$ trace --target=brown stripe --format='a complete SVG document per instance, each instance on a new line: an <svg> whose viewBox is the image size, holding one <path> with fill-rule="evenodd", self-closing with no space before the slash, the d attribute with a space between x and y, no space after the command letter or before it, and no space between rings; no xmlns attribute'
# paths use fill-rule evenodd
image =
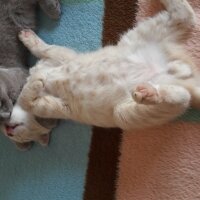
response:
<svg viewBox="0 0 200 200"><path fill-rule="evenodd" d="M121 129L107 129L96 127L94 127L89 156L89 161L87 173L85 189L84 196L84 200L113 200L115 197L115 190L117 174L118 160L120 152L119 151L121 139ZM105 46L111 44L116 44L121 34L133 26L136 12L136 0L105 0L105 11L104 20L102 45Z"/></svg>
<svg viewBox="0 0 200 200"><path fill-rule="evenodd" d="M104 22L103 37L103 41L102 39L103 46L105 46L109 44L115 44L119 41L120 35L121 35L130 28L134 25L135 21L137 5L137 0L105 0L105 11Z"/></svg>
<svg viewBox="0 0 200 200"><path fill-rule="evenodd" d="M121 138L121 133L119 129L106 129L94 127L93 129L93 133L90 153L89 154L89 165L87 173L87 178L86 182L84 200L113 200L115 192L115 183L117 167L119 152L119 146Z"/></svg>

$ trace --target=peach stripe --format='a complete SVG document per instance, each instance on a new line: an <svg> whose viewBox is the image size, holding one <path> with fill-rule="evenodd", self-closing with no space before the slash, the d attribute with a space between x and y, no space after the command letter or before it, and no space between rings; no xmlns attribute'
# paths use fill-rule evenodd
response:
<svg viewBox="0 0 200 200"><path fill-rule="evenodd" d="M177 122L167 125L146 131L130 133L124 133L123 137L123 141L121 149L122 154L120 160L118 185L117 194L117 200L195 200L200 199L200 124L187 123L183 122Z"/></svg>

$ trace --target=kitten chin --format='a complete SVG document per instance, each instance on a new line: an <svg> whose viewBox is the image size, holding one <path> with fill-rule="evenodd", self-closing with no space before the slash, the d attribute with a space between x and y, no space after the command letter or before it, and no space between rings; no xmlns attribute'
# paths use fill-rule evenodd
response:
<svg viewBox="0 0 200 200"><path fill-rule="evenodd" d="M52 129L57 126L58 122L58 120L54 119L46 119L37 117L30 114L23 110L19 105L15 105L13 109L12 114L9 121L3 125L2 124L2 129L5 135L11 139L14 143L16 143L17 147L22 149L23 150L29 149L32 145L33 141L38 143L43 146L48 146L50 139L50 134Z"/></svg>

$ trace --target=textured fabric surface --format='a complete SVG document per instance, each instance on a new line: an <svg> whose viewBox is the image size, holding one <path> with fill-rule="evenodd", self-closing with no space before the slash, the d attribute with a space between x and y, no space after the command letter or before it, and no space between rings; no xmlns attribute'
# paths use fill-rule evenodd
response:
<svg viewBox="0 0 200 200"><path fill-rule="evenodd" d="M0 135L0 200L83 200L200 200L200 172L199 168L200 142L199 130L200 112L195 110L189 112L175 122L164 126L149 130L131 133L123 133L118 129L107 129L82 125L72 122L62 122L60 126L54 130L49 148L43 148L37 145L30 151L25 153L17 151L13 145L4 137ZM49 43L67 46L80 51L87 51L94 50L101 46L117 43L121 34L134 26L138 1L139 11L137 19L152 15L158 8L158 0L154 0L154 4L150 4L150 0L108 0L74 0L62 0L62 9L63 13L60 21L52 21L40 13L39 18L40 22L39 35ZM200 27L197 26L186 46L199 62ZM198 0L191 0L199 18L200 4ZM200 18L197 23L200 25Z"/></svg>
<svg viewBox="0 0 200 200"><path fill-rule="evenodd" d="M90 144L91 130L89 127L71 122L63 122L59 127L54 130L49 148L43 148L37 145L35 145L29 152L19 152L11 142L1 134L0 138L0 200L78 200L82 199L84 187L86 168L87 170L88 157L87 157ZM60 21L52 21L42 14L39 17L40 23L39 30L39 34L46 42L68 46L80 51L89 51L97 48L101 45L101 41L103 6L103 1L100 0L86 1L87 0L71 1L66 0L62 2L62 15Z"/></svg>
<svg viewBox="0 0 200 200"><path fill-rule="evenodd" d="M199 170L200 160L199 156L200 152L200 135L199 133L200 125L187 122L177 123L179 122L146 131L137 132L124 134L121 151L119 178L118 182L117 197L118 200L191 200L200 200L200 168Z"/></svg>
<svg viewBox="0 0 200 200"><path fill-rule="evenodd" d="M116 199L118 200L168 200L196 200L200 199L200 172L199 168L200 162L200 137L199 132L200 128L199 121L199 111L193 111L195 110L189 112L177 121L173 123L160 127L149 130L139 131L123 134L121 149L121 155L119 163L119 175ZM199 64L200 58L200 4L198 0L189 0L197 13L197 25L193 32L191 39L185 42L186 47ZM146 16L150 16L156 12L161 8L157 0L153 1L149 0L138 0L138 6L139 4L137 19L137 21Z"/></svg>

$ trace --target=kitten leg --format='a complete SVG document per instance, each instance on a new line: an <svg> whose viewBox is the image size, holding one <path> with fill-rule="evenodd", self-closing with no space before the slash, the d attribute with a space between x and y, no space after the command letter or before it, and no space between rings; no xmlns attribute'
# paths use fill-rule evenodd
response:
<svg viewBox="0 0 200 200"><path fill-rule="evenodd" d="M68 115L69 116L71 111L69 105L63 101L59 98L53 96L47 95L38 98L31 102L30 107L31 105L31 109L30 111L35 115L39 117L45 118L56 119L66 119Z"/></svg>
<svg viewBox="0 0 200 200"><path fill-rule="evenodd" d="M155 42L162 42L166 41L167 42L171 41L174 42L177 40L181 41L187 37L188 33L191 28L195 23L195 14L192 8L186 0L160 0L165 5L167 11L163 11L153 17L147 19L138 23L138 25L133 29L129 31L124 35L118 45L135 47L136 48L146 44L146 42L151 42L152 45L154 41Z"/></svg>
<svg viewBox="0 0 200 200"><path fill-rule="evenodd" d="M192 98L191 102L192 106L193 107L199 109L200 109L200 87L194 87L191 92Z"/></svg>
<svg viewBox="0 0 200 200"><path fill-rule="evenodd" d="M191 106L195 108L200 109L200 86L199 88L196 84L195 86L195 81L193 80L194 81L190 81L186 82L184 79L184 83L181 84L180 82L178 83L184 87L190 92L191 96Z"/></svg>
<svg viewBox="0 0 200 200"><path fill-rule="evenodd" d="M139 104L146 104L144 105L153 104L162 104L162 103L166 104L177 105L179 104L188 106L188 99L190 102L190 95L188 91L183 87L175 85L160 85L154 86L148 83L144 84L141 84L137 85L135 89L133 90L132 95L133 99ZM142 99L141 97L142 95Z"/></svg>
<svg viewBox="0 0 200 200"><path fill-rule="evenodd" d="M180 60L177 60L170 62L168 65L169 68L168 71L171 75L172 74L177 78L183 79L190 78L192 75L192 70L190 65Z"/></svg>
<svg viewBox="0 0 200 200"><path fill-rule="evenodd" d="M54 45L50 45L46 43L40 38L31 30L27 29L28 30L24 30L19 33L19 38L26 47L30 50L32 54L39 58L51 58L51 59L60 61L64 60L68 60L74 58L76 54L74 51L64 47Z"/></svg>
<svg viewBox="0 0 200 200"><path fill-rule="evenodd" d="M129 99L128 101L121 104L117 106L114 112L114 115L117 125L121 128L125 130L139 129L163 124L168 122L174 119L186 111L190 103L190 95L188 91L182 87L178 86L170 85L161 85L156 88L149 84L142 84L137 86L132 95L135 101Z"/></svg>
<svg viewBox="0 0 200 200"><path fill-rule="evenodd" d="M32 107L32 102L33 102L41 96L42 92L44 92L44 80L41 78L40 80L39 78L35 80L30 80L29 78L29 82L25 84L25 85L22 90L18 98L18 99L17 103L21 106L22 106L23 109L27 111L31 111ZM32 76L31 78L33 78Z"/></svg>
<svg viewBox="0 0 200 200"><path fill-rule="evenodd" d="M41 94L44 90L44 84L42 80L35 80L25 85L18 99L18 104L24 109L29 112L30 112L39 117L46 118L52 118L59 119L66 118L66 116L69 116L70 110L69 106L63 101L59 98L53 96Z"/></svg>
<svg viewBox="0 0 200 200"><path fill-rule="evenodd" d="M60 17L61 11L59 0L38 0L39 4L42 9L50 18L54 19L58 19Z"/></svg>
<svg viewBox="0 0 200 200"><path fill-rule="evenodd" d="M187 0L160 0L163 5L164 5L167 10L171 15L172 20L176 23L182 23L187 26L188 25L190 26L195 24L195 14L192 7L190 5Z"/></svg>

